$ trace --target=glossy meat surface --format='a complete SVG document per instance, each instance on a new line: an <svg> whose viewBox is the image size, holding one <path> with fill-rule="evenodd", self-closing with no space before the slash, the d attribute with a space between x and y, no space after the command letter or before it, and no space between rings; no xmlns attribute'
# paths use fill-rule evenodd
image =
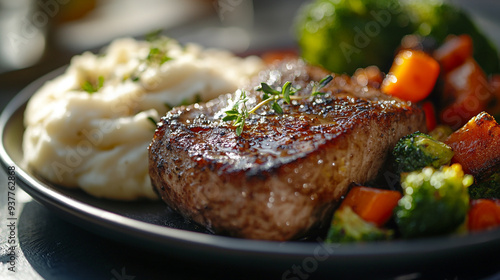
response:
<svg viewBox="0 0 500 280"><path fill-rule="evenodd" d="M325 222L336 203L345 193L352 182L363 183L374 179L385 160L387 154L400 137L412 132L425 129L425 119L421 110L409 103L393 99L366 85L366 80L344 76L334 76L334 80L321 90L325 95L294 101L290 104L281 104L285 114L279 115L266 106L248 118L242 136L237 136L231 122L222 121L225 112L235 95L222 96L207 103L175 108L162 118L149 149L149 165L152 182L165 202L186 217L194 220L218 233L254 239L287 240L300 237L313 228ZM322 69L306 65L300 60L290 60L261 73L247 90L249 109L261 101L262 92L255 91L254 87L264 81L276 89L289 80L298 91L295 95L310 95L314 84L329 74Z"/></svg>

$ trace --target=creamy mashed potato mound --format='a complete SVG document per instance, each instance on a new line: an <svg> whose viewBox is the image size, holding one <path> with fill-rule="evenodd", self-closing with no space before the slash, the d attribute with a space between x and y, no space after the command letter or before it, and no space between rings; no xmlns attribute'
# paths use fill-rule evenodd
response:
<svg viewBox="0 0 500 280"><path fill-rule="evenodd" d="M52 182L66 187L79 188L96 197L121 200L131 200L141 198L157 199L149 178L147 149L155 130L154 122L167 112L169 107L197 100L209 100L221 94L232 92L246 84L248 80L263 68L263 62L257 57L240 58L224 50L204 49L194 44L181 45L174 40L162 37L152 41L140 41L129 38L119 39L113 42L100 54L84 53L73 58L67 70L60 76L48 82L38 90L30 100L25 111L25 130L23 146L25 161L34 172Z"/></svg>

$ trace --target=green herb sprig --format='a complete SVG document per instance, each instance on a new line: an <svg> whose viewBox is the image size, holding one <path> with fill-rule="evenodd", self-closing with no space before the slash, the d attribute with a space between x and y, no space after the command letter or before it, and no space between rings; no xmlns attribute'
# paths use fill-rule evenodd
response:
<svg viewBox="0 0 500 280"><path fill-rule="evenodd" d="M313 86L312 92L311 95L314 96L320 95L324 95L325 93L319 91L322 89L327 85L333 80L333 76L329 75L328 75Z"/></svg>
<svg viewBox="0 0 500 280"><path fill-rule="evenodd" d="M82 90L86 91L87 93L92 94L96 92L101 88L103 87L104 82L104 78L103 76L99 76L96 83L95 84L90 81L87 80L82 86Z"/></svg>
<svg viewBox="0 0 500 280"><path fill-rule="evenodd" d="M163 29L158 29L144 35L146 40L149 44L149 50L148 54L145 58L141 59L141 66L129 76L124 77L124 80L130 79L131 81L136 82L140 81L140 77L143 72L150 67L157 67L162 65L166 62L170 61L174 59L173 57L169 55L169 46L170 42L174 42L168 37L162 35Z"/></svg>
<svg viewBox="0 0 500 280"><path fill-rule="evenodd" d="M146 41L150 43L151 46L146 60L147 63L161 65L166 62L173 59L168 55L168 44L171 39L165 36L162 36L163 30L161 29L157 29L145 35Z"/></svg>
<svg viewBox="0 0 500 280"><path fill-rule="evenodd" d="M156 129L157 123L157 119L156 121L153 117L149 116L148 118L147 116L148 121L150 121L154 126Z"/></svg>
<svg viewBox="0 0 500 280"><path fill-rule="evenodd" d="M223 119L223 121L234 121L233 125L236 127L236 133L239 137L244 129L245 122L249 115L247 108L246 103L248 99L244 90L242 90L238 100L234 103L232 109L225 111L226 116Z"/></svg>
<svg viewBox="0 0 500 280"><path fill-rule="evenodd" d="M239 137L242 134L247 117L255 112L260 108L267 104L272 102L271 107L277 114L283 114L283 110L277 101L283 99L285 103L290 104L292 100L300 100L308 98L311 96L315 96L325 94L319 91L334 79L332 76L328 75L319 82L314 84L313 89L310 96L296 96L297 89L295 89L289 81L285 82L281 90L274 89L266 83L261 83L261 85L256 91L263 91L262 101L250 110L248 110L246 103L248 99L246 92L242 90L238 100L232 105L231 109L225 111L225 117L221 120L226 121L234 121L233 125L236 127L236 133Z"/></svg>
<svg viewBox="0 0 500 280"><path fill-rule="evenodd" d="M150 63L151 64L156 64L161 65L166 62L172 60L172 59L167 53L167 51L164 46L163 48L157 47L151 47L147 56L146 61Z"/></svg>

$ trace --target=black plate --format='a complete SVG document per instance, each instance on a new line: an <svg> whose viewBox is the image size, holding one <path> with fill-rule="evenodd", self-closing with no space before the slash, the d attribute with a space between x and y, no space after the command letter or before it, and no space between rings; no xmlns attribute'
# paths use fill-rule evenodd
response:
<svg viewBox="0 0 500 280"><path fill-rule="evenodd" d="M500 230L494 230L462 236L451 236L414 240L401 240L368 244L328 245L316 242L278 242L247 240L214 235L193 223L186 221L176 213L171 211L162 202L119 202L97 199L77 190L71 190L56 186L36 176L22 165L23 112L27 101L43 83L62 73L65 69L59 69L44 76L28 86L9 103L0 118L0 136L1 140L0 155L4 166L16 166L19 185L35 199L64 217L69 221L99 234L177 257L210 262L214 261L283 271L284 278L295 276L291 266L299 267L308 273L327 273L331 275L350 275L385 272L390 271L395 274L418 270L424 267L475 259L500 248Z"/></svg>

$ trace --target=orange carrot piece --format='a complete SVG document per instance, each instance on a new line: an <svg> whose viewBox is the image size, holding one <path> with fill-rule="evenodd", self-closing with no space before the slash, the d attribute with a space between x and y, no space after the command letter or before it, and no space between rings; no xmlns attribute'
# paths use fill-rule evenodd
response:
<svg viewBox="0 0 500 280"><path fill-rule="evenodd" d="M440 69L439 63L429 55L422 51L414 50L403 50L397 54L391 67L389 73L385 78L382 85L382 91L388 94L408 101L417 102L426 98L432 91L439 75Z"/></svg>
<svg viewBox="0 0 500 280"><path fill-rule="evenodd" d="M468 213L468 217L467 226L470 231L476 231L483 230L499 226L500 224L500 204L498 200L488 199L477 199L471 201L471 206Z"/></svg>
<svg viewBox="0 0 500 280"><path fill-rule="evenodd" d="M426 118L426 124L428 131L431 131L435 129L437 125L436 114L433 102L427 101L422 104L422 108L425 114Z"/></svg>
<svg viewBox="0 0 500 280"><path fill-rule="evenodd" d="M366 221L371 222L378 226L384 225L390 218L395 207L402 196L400 192L392 190L385 190L360 186L356 186L351 189L341 204L340 208L348 206L351 207L353 211Z"/></svg>
<svg viewBox="0 0 500 280"><path fill-rule="evenodd" d="M495 96L493 89L489 83L485 73L473 58L468 58L464 63L446 74L444 77L443 100L443 107L440 114L440 119L442 123L451 127L457 129L466 124L469 119L486 110L488 106Z"/></svg>
<svg viewBox="0 0 500 280"><path fill-rule="evenodd" d="M446 73L452 70L465 62L467 58L472 57L473 51L473 43L471 38L468 34L464 34L459 36L452 36L447 39L439 48L435 50L433 55L436 60L440 63L442 70Z"/></svg>
<svg viewBox="0 0 500 280"><path fill-rule="evenodd" d="M443 142L451 147L454 152L452 162L461 164L465 173L473 175L477 179L487 178L491 173L500 171L500 126L493 117L485 112L482 112L470 120L464 126L453 133Z"/></svg>

